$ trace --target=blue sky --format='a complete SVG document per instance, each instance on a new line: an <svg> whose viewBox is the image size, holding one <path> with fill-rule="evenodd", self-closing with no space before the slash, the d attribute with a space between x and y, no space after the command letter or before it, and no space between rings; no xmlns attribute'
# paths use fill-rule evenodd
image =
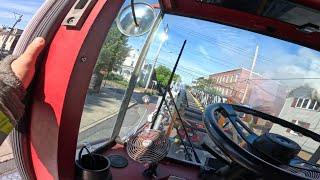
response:
<svg viewBox="0 0 320 180"><path fill-rule="evenodd" d="M254 71L262 75L267 78L320 78L320 53L316 51L291 43L270 37L247 31L219 24L206 21L171 15L165 15L163 22L159 28L158 36L153 44L147 59L150 63L154 59L156 50L160 43L159 36L163 31L163 28L167 23L169 27L169 38L165 43L161 51L158 65L165 65L172 67L178 55L179 50L184 40L188 41L178 67L177 73L183 76L183 81L189 83L195 78L215 73L242 67L250 69L254 55L256 47L259 46L259 52L256 65ZM287 80L280 82L290 88L306 84L308 84L320 90L320 85L319 80ZM144 37L130 39L130 45L134 47L141 48Z"/></svg>
<svg viewBox="0 0 320 180"><path fill-rule="evenodd" d="M13 13L11 12L15 12L23 15L22 21L17 25L18 28L23 29L34 14L44 1L45 0L1 0L0 3L0 26L4 25L9 26L13 26L11 25L15 22L15 18Z"/></svg>
<svg viewBox="0 0 320 180"><path fill-rule="evenodd" d="M256 46L260 49L255 71L269 78L281 78L320 77L320 53L316 51L283 41L243 30L205 21L170 15L165 15L164 19L158 31L158 35L151 47L147 57L147 62L152 62L160 42L159 37L160 33L163 32L163 28L167 23L169 27L168 34L169 38L165 43L161 50L158 65L165 65L172 68L177 56L183 41L187 39L187 44L179 65L177 73L181 75L184 82L189 83L195 78L215 73L241 67L250 69ZM19 28L23 29L36 11L42 4L44 0L1 0L0 13L0 25L11 25L16 21L12 12L16 12L24 15L23 20L18 25ZM292 87L307 83L320 89L320 85L319 80L298 80L292 81L281 82ZM145 36L130 38L129 45L137 49L141 49ZM150 1L155 3L155 0Z"/></svg>

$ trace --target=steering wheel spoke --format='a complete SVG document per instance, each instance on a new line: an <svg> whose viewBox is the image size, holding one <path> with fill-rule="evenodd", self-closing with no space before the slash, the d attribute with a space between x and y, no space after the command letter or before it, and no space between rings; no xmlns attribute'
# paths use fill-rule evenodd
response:
<svg viewBox="0 0 320 180"><path fill-rule="evenodd" d="M220 103L209 105L204 112L204 123L208 131L208 135L215 143L230 159L258 175L269 178L280 178L299 179L306 178L306 179L315 178L320 179L320 170L319 166L303 160L297 156L301 149L299 145L293 141L281 135L270 133L266 133L259 136L251 129L247 126L245 122L239 117L237 112L241 112L261 118L291 129L306 136L311 138L316 141L320 142L320 135L284 120L250 108L242 106ZM247 146L244 145L237 139L241 137L246 142ZM221 116L224 116L228 122L220 123ZM230 132L225 129L230 129L232 125L231 137Z"/></svg>
<svg viewBox="0 0 320 180"><path fill-rule="evenodd" d="M221 107L224 113L235 129L236 131L240 136L247 144L251 146L253 142L253 141L257 135L249 128L242 122L235 110L231 104L221 104ZM245 134L243 130L244 130L249 134L247 135Z"/></svg>

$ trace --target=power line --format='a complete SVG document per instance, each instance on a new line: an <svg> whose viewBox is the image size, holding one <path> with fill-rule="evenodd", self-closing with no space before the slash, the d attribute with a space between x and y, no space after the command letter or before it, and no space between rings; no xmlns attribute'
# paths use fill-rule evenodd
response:
<svg viewBox="0 0 320 180"><path fill-rule="evenodd" d="M257 80L268 81L279 81L294 80L320 80L320 77L310 77L304 78L300 77L302 78L273 78L267 79L269 78L257 79L247 79L243 78L244 81L253 81Z"/></svg>
<svg viewBox="0 0 320 180"><path fill-rule="evenodd" d="M281 81L298 80L320 80L320 77L300 77L296 78L261 78L255 79L242 78L240 79L244 80L239 82L254 81ZM232 67L227 65L226 65L222 63L220 63L217 61L215 61L209 58L203 57L210 61L216 63L221 64L228 67ZM165 51L169 53L171 52L167 51ZM186 53L189 53L187 50ZM168 48L163 48L166 49ZM164 60L163 58L162 60Z"/></svg>
<svg viewBox="0 0 320 180"><path fill-rule="evenodd" d="M183 66L179 65L177 68L182 71L183 71L188 74L192 75L192 72L202 76L208 76L208 75L204 73L200 73L199 71L196 71L192 69L187 68ZM171 65L162 62L158 62L158 64L161 64L169 67L172 65L170 64ZM165 60L160 58L159 58L161 60Z"/></svg>
<svg viewBox="0 0 320 180"><path fill-rule="evenodd" d="M193 49L193 52L197 52L197 53L202 55L203 58L208 60L208 61L216 63L226 67L233 68L237 67L237 65L230 62L228 62L228 64L224 63L223 62L227 61L216 57L212 57L212 56L204 54L201 52L197 50ZM194 55L196 54L189 51L184 52L190 55ZM236 67L234 67L230 66L229 64L233 65ZM171 43L170 43L166 43L168 44L175 45Z"/></svg>
<svg viewBox="0 0 320 180"><path fill-rule="evenodd" d="M228 49L228 50L233 52L239 55L241 55L247 58L251 58L250 59L253 57L248 56L248 53L252 54L254 53L253 51L249 51L239 47L237 47L229 43L220 41L217 40L212 37L202 34L199 33L195 31L185 27L179 27L179 25L177 29L179 29L182 31L187 31L189 36L189 34L196 36L201 39L205 41L211 40L215 41L218 46ZM265 61L266 62L270 62L271 64L272 60L270 59L269 59L262 55L259 55L259 60ZM212 44L208 43L209 45L213 46ZM181 34L180 32L177 33Z"/></svg>
<svg viewBox="0 0 320 180"><path fill-rule="evenodd" d="M298 80L320 80L320 77L300 77L296 78L262 78L256 79L240 78L240 79L244 80L239 82L254 81L260 81L258 80L265 81L281 81ZM219 62L209 58L205 57L204 58L214 63L222 64L223 65L227 67L231 67L231 66L221 63L219 63ZM199 53L204 55L204 54L196 50L195 51L199 52ZM170 53L170 51L165 51L168 53ZM186 53L191 53L188 51L186 51ZM165 48L163 48L167 50L169 49ZM170 42L169 44L171 44ZM163 58L162 60L164 60ZM233 66L232 68L234 68Z"/></svg>

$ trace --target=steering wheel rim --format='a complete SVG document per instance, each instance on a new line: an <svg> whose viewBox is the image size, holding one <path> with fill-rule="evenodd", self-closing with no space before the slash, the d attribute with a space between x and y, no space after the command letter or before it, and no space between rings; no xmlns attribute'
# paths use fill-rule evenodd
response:
<svg viewBox="0 0 320 180"><path fill-rule="evenodd" d="M217 103L208 106L204 112L204 117L203 119L209 136L222 151L231 159L240 165L250 170L255 173L264 177L270 177L299 179L304 178L308 179L308 177L303 176L284 169L273 164L265 160L246 149L241 147L230 138L226 135L222 128L218 123L218 119L216 117L216 113L219 112L223 113L224 116L226 116L235 128L237 132L247 143L247 144L252 145L252 141L257 135L241 122L236 111L242 112L256 116L280 125L293 130L300 133L305 136L309 137L318 142L320 142L320 135L296 125L279 118L269 115L265 113L242 106L222 103ZM243 134L240 132L241 130L237 124L238 123L250 134L249 138L243 137Z"/></svg>

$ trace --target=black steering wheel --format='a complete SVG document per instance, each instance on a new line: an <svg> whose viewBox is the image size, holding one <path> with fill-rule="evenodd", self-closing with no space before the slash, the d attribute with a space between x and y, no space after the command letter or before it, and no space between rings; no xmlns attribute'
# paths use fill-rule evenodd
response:
<svg viewBox="0 0 320 180"><path fill-rule="evenodd" d="M240 112L262 118L290 129L305 136L309 137L318 142L320 142L320 135L284 120L247 107L222 103L216 103L218 104L209 105L204 112L204 122L209 136L222 151L232 160L241 166L264 178L281 179L279 178L300 179L320 179L320 167L298 157L301 147L295 142L281 135L270 133L266 133L259 136L252 131L239 117L239 112ZM237 134L237 138L241 139L244 145L240 145L231 138L224 129L227 124L232 125ZM222 115L229 121L221 125L219 120Z"/></svg>

